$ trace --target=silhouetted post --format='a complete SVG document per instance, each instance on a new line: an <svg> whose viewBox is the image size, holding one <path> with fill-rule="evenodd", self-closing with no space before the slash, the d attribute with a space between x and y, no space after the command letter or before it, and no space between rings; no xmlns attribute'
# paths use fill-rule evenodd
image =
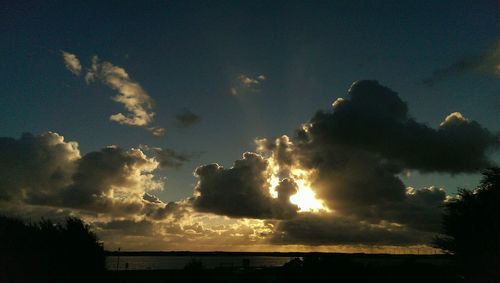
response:
<svg viewBox="0 0 500 283"><path fill-rule="evenodd" d="M116 268L118 272L119 265L120 255L119 253L121 249L120 248L119 246L118 251L117 266L117 268Z"/></svg>

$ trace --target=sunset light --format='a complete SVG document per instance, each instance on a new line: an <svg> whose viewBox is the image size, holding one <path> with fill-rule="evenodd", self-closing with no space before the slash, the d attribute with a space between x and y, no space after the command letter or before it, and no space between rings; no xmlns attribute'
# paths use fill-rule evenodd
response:
<svg viewBox="0 0 500 283"><path fill-rule="evenodd" d="M8 0L0 2L0 151L0 282L200 282L310 282L323 281L348 282L500 282L499 246L500 172L500 6L497 1L269 1L255 0L81 1L46 1ZM498 275L498 280L483 280L487 274ZM473 269L483 277L471 277Z"/></svg>
<svg viewBox="0 0 500 283"><path fill-rule="evenodd" d="M324 205L322 201L318 199L312 189L306 185L304 180L296 180L299 189L296 194L292 195L290 198L291 203L296 204L299 208L299 212L308 212L329 211Z"/></svg>

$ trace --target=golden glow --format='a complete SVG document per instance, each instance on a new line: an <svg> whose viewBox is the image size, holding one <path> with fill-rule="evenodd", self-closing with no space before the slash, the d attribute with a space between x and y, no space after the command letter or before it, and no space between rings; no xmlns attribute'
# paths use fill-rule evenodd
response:
<svg viewBox="0 0 500 283"><path fill-rule="evenodd" d="M298 206L299 208L299 212L309 212L330 211L324 204L322 200L318 199L308 183L309 176L310 174L305 170L295 168L291 170L290 178L294 180L298 187L298 191L290 197L290 202ZM271 160L271 165L272 171L271 176L269 180L270 185L270 193L273 198L277 198L278 196L276 189L280 182L277 172L279 171L279 167L274 165Z"/></svg>
<svg viewBox="0 0 500 283"><path fill-rule="evenodd" d="M299 212L316 211L327 210L322 201L316 198L316 195L310 187L306 185L304 179L295 180L298 186L298 192L290 197L290 202L297 205L299 208Z"/></svg>

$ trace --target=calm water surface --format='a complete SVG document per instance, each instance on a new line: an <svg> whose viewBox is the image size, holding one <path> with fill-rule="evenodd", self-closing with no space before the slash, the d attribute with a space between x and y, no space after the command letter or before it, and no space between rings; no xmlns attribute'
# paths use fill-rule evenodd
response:
<svg viewBox="0 0 500 283"><path fill-rule="evenodd" d="M132 270L154 270L177 269L182 269L185 265L193 260L201 261L204 268L231 267L239 267L243 266L243 261L248 258L250 267L266 267L281 266L293 258L287 257L263 256L252 256L248 257L236 256L120 256L118 261L118 256L106 256L106 263L108 270L123 270L127 269Z"/></svg>

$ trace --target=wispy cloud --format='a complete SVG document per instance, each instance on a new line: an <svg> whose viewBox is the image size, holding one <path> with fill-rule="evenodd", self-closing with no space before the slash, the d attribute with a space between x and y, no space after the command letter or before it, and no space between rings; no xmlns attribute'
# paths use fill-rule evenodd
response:
<svg viewBox="0 0 500 283"><path fill-rule="evenodd" d="M92 63L90 70L85 77L88 83L98 79L111 88L117 91L118 95L114 96L112 99L117 102L123 104L128 113L125 114L119 113L110 116L110 120L115 121L121 124L136 126L147 126L152 122L155 114L152 110L154 101L138 82L132 80L124 68L116 66L109 62L100 62L97 56L93 56Z"/></svg>
<svg viewBox="0 0 500 283"><path fill-rule="evenodd" d="M172 149L166 148L153 147L146 145L140 145L139 148L143 151L154 156L159 163L161 168L180 168L183 164L192 160L199 157L202 153L180 153Z"/></svg>
<svg viewBox="0 0 500 283"><path fill-rule="evenodd" d="M497 41L494 45L478 55L462 58L456 62L446 67L435 70L429 77L425 78L421 81L422 84L430 86L448 79L465 74L469 72L480 72L494 75L500 78L500 41Z"/></svg>
<svg viewBox="0 0 500 283"><path fill-rule="evenodd" d="M117 96L112 97L113 100L123 105L127 111L124 113L120 112L110 116L109 120L125 125L142 127L149 131L156 136L163 136L165 133L165 129L157 126L148 127L154 121L155 111L153 113L154 101L142 86L136 81L131 78L125 69L106 61L101 62L97 56L93 56L91 64L84 77L85 81L89 83L96 81L100 81L112 89L118 92ZM63 57L67 68L74 74L79 75L81 71L82 67L77 57L73 54L63 52Z"/></svg>
<svg viewBox="0 0 500 283"><path fill-rule="evenodd" d="M200 122L201 121L201 117L193 112L186 108L184 108L180 113L175 116L177 124L181 127L186 128L194 125Z"/></svg>
<svg viewBox="0 0 500 283"><path fill-rule="evenodd" d="M79 60L76 56L76 55L63 51L61 51L66 68L70 71L75 75L79 76L81 72L82 67Z"/></svg>
<svg viewBox="0 0 500 283"><path fill-rule="evenodd" d="M266 76L261 74L254 77L248 75L242 74L241 74L237 77L236 81L230 90L230 95L236 96L246 91L258 92L263 81L264 81L268 78Z"/></svg>

